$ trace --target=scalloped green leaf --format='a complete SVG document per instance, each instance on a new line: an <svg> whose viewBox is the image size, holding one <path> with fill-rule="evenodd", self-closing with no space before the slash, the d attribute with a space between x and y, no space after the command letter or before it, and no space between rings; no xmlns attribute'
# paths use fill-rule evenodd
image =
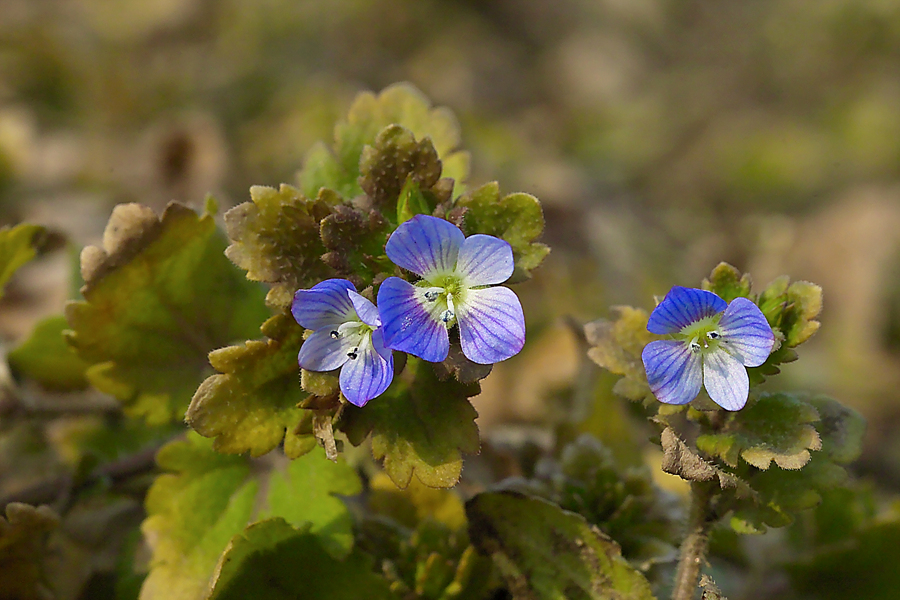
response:
<svg viewBox="0 0 900 600"><path fill-rule="evenodd" d="M718 432L700 435L697 439L697 448L708 455L718 457L734 469L738 466L738 456L748 463L762 470L768 469L773 460L779 467L786 469L800 469L811 459L810 450L821 450L822 441L814 425L821 417L812 405L792 395L776 393L772 394L761 394L757 400L740 411L729 413Z"/></svg>
<svg viewBox="0 0 900 600"><path fill-rule="evenodd" d="M499 237L509 242L512 247L515 261L515 271L510 282L522 281L530 276L530 271L539 266L550 250L547 245L533 241L540 236L544 228L544 220L540 202L533 196L523 193L514 193L500 198L499 186L495 181L484 185L468 193L457 199L456 206L466 208L463 228L468 235L479 233Z"/></svg>
<svg viewBox="0 0 900 600"><path fill-rule="evenodd" d="M371 432L373 457L383 461L385 471L399 488L406 488L414 474L424 485L443 489L457 484L462 468L462 452L476 453L480 446L478 428L474 421L478 414L467 399L478 393L480 388L477 384L463 384L452 378L442 381L437 378L430 363L410 357L402 374L396 375L393 383L387 391L361 409L347 405L337 426L346 433L352 444L359 445Z"/></svg>
<svg viewBox="0 0 900 600"><path fill-rule="evenodd" d="M713 269L710 276L702 281L700 288L713 292L727 302L739 297L750 297L752 284L752 280L749 274L742 274L734 267L728 263L722 262Z"/></svg>
<svg viewBox="0 0 900 600"><path fill-rule="evenodd" d="M293 459L311 450L316 444L314 436L299 432L308 430L311 413L296 406L308 395L300 389L297 355L302 344L304 331L291 316L282 314L271 317L261 328L267 339L248 341L241 345L218 349L209 354L209 361L220 373L209 377L196 390L185 416L188 425L205 437L214 438L215 451L233 454L248 452L253 456L265 455L284 441L284 452Z"/></svg>
<svg viewBox="0 0 900 600"><path fill-rule="evenodd" d="M459 125L453 113L445 107L432 108L428 98L408 82L387 87L377 96L369 92L359 94L352 105L345 120L335 125L335 141L333 151L323 144L318 144L311 149L298 176L300 187L308 196L316 196L321 188L331 188L346 198L352 198L363 193L359 183L361 157L365 146L374 144L377 136L385 127L395 124L409 130L418 141L429 138L443 165L442 177L454 179L457 194L461 193L469 171L469 153L457 150L460 143Z"/></svg>
<svg viewBox="0 0 900 600"><path fill-rule="evenodd" d="M3 294L3 289L8 281L17 270L36 256L42 240L46 232L43 227L25 223L12 227L6 227L0 228L0 298Z"/></svg>
<svg viewBox="0 0 900 600"><path fill-rule="evenodd" d="M398 125L389 125L378 134L373 144L364 147L359 164L360 176L359 183L373 205L387 215L392 216L397 214L397 205L401 192L408 181L412 181L423 190L429 190L437 184L441 177L442 165L432 144L428 138L418 141L410 131Z"/></svg>
<svg viewBox="0 0 900 600"><path fill-rule="evenodd" d="M309 287L334 275L334 271L320 259L327 251L320 236L320 222L333 212L334 208L343 202L340 196L327 190L309 198L296 188L284 184L278 189L256 185L250 189L251 200L233 208L224 215L226 230L231 242L224 254L245 271L248 279L273 285L267 297L268 305L282 309L290 305L293 293L300 288Z"/></svg>
<svg viewBox="0 0 900 600"><path fill-rule="evenodd" d="M211 204L202 216L182 205L172 202L159 219L150 208L135 203L116 206L104 233L103 247L86 246L81 255L84 301L69 302L65 314L71 328L66 337L81 359L91 364L85 375L95 387L120 399L128 415L141 417L155 425L181 418L195 389L208 372L207 354L213 349L253 335L256 325L268 316L260 287L247 281L223 255L225 241L215 226Z"/></svg>
<svg viewBox="0 0 900 600"><path fill-rule="evenodd" d="M285 518L294 525L310 524L309 532L317 537L325 550L341 557L352 547L352 522L348 510L333 494L354 494L360 492L361 484L352 466L328 461L320 449L289 463L281 470L268 471L247 457L219 454L212 447L212 442L195 434L189 434L186 440L172 442L161 449L156 461L166 473L158 477L148 492L146 503L148 516L141 527L153 551L149 573L141 591L141 600L192 600L205 598L219 558L232 538L240 533L256 514Z"/></svg>
<svg viewBox="0 0 900 600"><path fill-rule="evenodd" d="M610 309L615 315L612 320L602 319L586 324L584 329L586 338L589 345L588 355L595 363L615 374L624 376L616 382L613 390L616 394L633 401L655 401L648 384L641 354L647 343L660 337L646 331L649 315L646 311L628 306L617 306Z"/></svg>
<svg viewBox="0 0 900 600"><path fill-rule="evenodd" d="M619 547L613 540L590 525L579 515L564 510L546 501L510 492L491 492L477 495L466 504L470 536L478 551L492 557L496 566L507 580L511 592L516 598L564 600L575 597L601 600L650 600L654 598L647 580L622 557Z"/></svg>
<svg viewBox="0 0 900 600"><path fill-rule="evenodd" d="M390 600L394 598L385 580L374 573L370 561L360 553L354 553L341 560L330 556L322 546L321 539L304 528L296 529L284 520L276 518L251 525L230 542L216 569L216 576L211 587L210 600L224 600L253 598L257 600L283 600L300 597L311 600L357 600L363 593L365 598L375 600Z"/></svg>
<svg viewBox="0 0 900 600"><path fill-rule="evenodd" d="M71 391L85 389L89 384L85 373L90 364L80 358L66 341L63 332L70 327L63 314L42 320L36 325L29 338L9 353L7 357L10 366L15 374L26 377L37 382L46 389L56 391Z"/></svg>
<svg viewBox="0 0 900 600"><path fill-rule="evenodd" d="M375 210L366 211L348 206L340 206L320 223L320 235L327 252L321 259L334 270L335 276L351 280L358 289L363 289L373 283L379 276L383 279L394 272L394 264L385 255L384 248L389 232L389 223Z"/></svg>
<svg viewBox="0 0 900 600"><path fill-rule="evenodd" d="M54 597L45 580L43 563L47 550L45 546L47 534L57 528L60 521L58 516L47 506L34 507L26 504L13 502L5 507L5 518L0 515L0 597L21 600L44 600Z"/></svg>

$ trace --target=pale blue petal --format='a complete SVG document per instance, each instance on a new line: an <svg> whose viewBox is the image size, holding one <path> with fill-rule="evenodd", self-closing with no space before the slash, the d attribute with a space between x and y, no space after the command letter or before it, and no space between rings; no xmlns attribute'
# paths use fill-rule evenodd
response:
<svg viewBox="0 0 900 600"><path fill-rule="evenodd" d="M378 293L377 302L381 318L384 343L386 347L406 352L430 362L441 362L447 357L449 349L449 336L445 325L438 316L429 312L426 307L428 303L418 291L422 290L397 277L390 277L382 283Z"/></svg>
<svg viewBox="0 0 900 600"><path fill-rule="evenodd" d="M775 336L765 317L756 304L745 298L737 298L729 304L720 321L718 331L727 350L746 366L755 367L764 363L770 354L775 341Z"/></svg>
<svg viewBox="0 0 900 600"><path fill-rule="evenodd" d="M678 332L683 328L702 319L716 314L726 309L727 303L714 293L698 289L675 286L652 312L649 318L647 330L656 334L670 334Z"/></svg>
<svg viewBox="0 0 900 600"><path fill-rule="evenodd" d="M705 355L703 361L703 372L704 384L710 397L716 404L729 411L736 411L741 409L747 402L749 390L749 378L745 367L735 358L725 351L720 349Z"/></svg>
<svg viewBox="0 0 900 600"><path fill-rule="evenodd" d="M330 330L326 328L315 332L303 342L298 357L298 361L301 368L311 371L328 371L338 368L348 360L348 353L360 342L360 336L342 336L336 339L332 338Z"/></svg>
<svg viewBox="0 0 900 600"><path fill-rule="evenodd" d="M372 332L372 343L376 351L386 360L392 360L392 350L386 347L383 340L383 329L378 329Z"/></svg>
<svg viewBox="0 0 900 600"><path fill-rule="evenodd" d="M455 270L458 255L465 238L463 233L458 227L447 221L426 215L418 215L400 225L391 235L386 244L385 251L390 260L402 268L417 274L427 280L434 276L451 273Z"/></svg>
<svg viewBox="0 0 900 600"><path fill-rule="evenodd" d="M481 364L492 364L510 358L521 350L525 341L525 323L522 307L515 293L505 287L493 287L482 289L471 289L467 291L463 302L459 302L456 307L456 314L463 354L471 361Z"/></svg>
<svg viewBox="0 0 900 600"><path fill-rule="evenodd" d="M651 390L658 400L664 403L680 405L692 401L699 393L702 382L702 372L700 354L691 351L689 345L683 342L672 340L652 341L646 345L642 353L642 358Z"/></svg>
<svg viewBox="0 0 900 600"><path fill-rule="evenodd" d="M348 291L355 291L354 285L349 281L342 279L330 279L321 282L309 290L299 290L295 293L291 309L293 316L300 325L308 329L316 330L326 327L333 327L350 320L356 320L356 315Z"/></svg>
<svg viewBox="0 0 900 600"><path fill-rule="evenodd" d="M470 286L496 285L504 282L512 275L514 268L513 252L509 243L497 237L480 234L467 237L460 248L456 270L463 279L465 285Z"/></svg>
<svg viewBox="0 0 900 600"><path fill-rule="evenodd" d="M362 407L371 399L383 393L389 386L393 378L393 360L392 356L387 359L377 352L372 343L366 343L355 359L349 359L341 369L339 380L341 390L348 401L356 406Z"/></svg>
<svg viewBox="0 0 900 600"><path fill-rule="evenodd" d="M373 328L379 327L381 323L378 311L374 304L366 298L352 289L348 293L351 302L360 321Z"/></svg>

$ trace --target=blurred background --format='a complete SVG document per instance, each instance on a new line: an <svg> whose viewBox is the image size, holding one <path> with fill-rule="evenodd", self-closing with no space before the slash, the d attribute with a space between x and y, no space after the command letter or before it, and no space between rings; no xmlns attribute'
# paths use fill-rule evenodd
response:
<svg viewBox="0 0 900 600"><path fill-rule="evenodd" d="M39 318L58 313L71 293L70 276L80 247L98 241L114 204L139 201L159 210L173 198L200 207L206 193L214 194L223 210L247 200L250 185L292 183L308 148L317 140L332 140L332 129L357 93L406 80L459 116L464 147L472 152L472 186L496 179L504 192L527 191L543 200L551 254L533 280L518 287L529 319L529 344L521 355L496 367L477 403L486 432L510 423L537 425L561 418L559 401L586 371L575 324L608 316L610 304L648 307L674 284L694 286L722 259L753 275L758 290L779 274L819 283L826 292L821 331L769 386L824 391L861 410L870 421L867 450L857 469L891 490L900 485L900 258L900 3L889 0L728 0L712 3L688 0L254 0L0 0L0 225L26 220L53 227L68 236L72 249L36 261L17 274L0 306L0 336L10 345L23 338ZM588 420L600 435L609 434L617 401L608 396L609 378Z"/></svg>

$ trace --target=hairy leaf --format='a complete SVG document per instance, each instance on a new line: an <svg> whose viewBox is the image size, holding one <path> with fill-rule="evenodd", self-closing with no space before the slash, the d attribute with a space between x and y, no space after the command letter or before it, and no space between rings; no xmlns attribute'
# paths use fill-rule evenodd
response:
<svg viewBox="0 0 900 600"><path fill-rule="evenodd" d="M810 460L810 450L821 450L822 442L813 424L819 420L819 414L811 404L788 394L763 394L749 406L738 412L729 413L719 432L700 435L697 440L697 448L711 456L717 456L734 468L738 466L738 456L750 464L762 470L768 469L772 460L783 469L799 469Z"/></svg>
<svg viewBox="0 0 900 600"><path fill-rule="evenodd" d="M360 444L371 431L374 458L384 461L384 469L398 487L405 488L414 474L426 486L439 488L452 487L458 481L462 467L462 452L475 453L480 445L477 427L474 422L477 414L467 399L479 392L478 384L463 384L453 379L441 382L435 375L433 366L429 363L410 357L403 374L395 377L393 384L386 392L361 409L349 406L344 410L339 426L354 445Z"/></svg>
<svg viewBox="0 0 900 600"><path fill-rule="evenodd" d="M19 600L47 600L54 597L45 584L43 563L46 551L45 544L47 534L57 528L59 521L58 516L46 506L35 507L19 503L10 503L5 510L6 517L0 516L0 598L7 598Z"/></svg>
<svg viewBox="0 0 900 600"><path fill-rule="evenodd" d="M650 390L641 356L642 351L646 344L659 337L647 331L648 313L643 310L626 306L616 306L611 309L616 315L613 320L602 319L585 324L585 335L589 345L588 356L597 364L615 374L624 376L614 385L613 391L624 398L635 401L656 401Z"/></svg>
<svg viewBox="0 0 900 600"><path fill-rule="evenodd" d="M322 544L322 540L305 528L296 529L283 519L273 518L250 526L230 542L217 567L209 599L220 600L255 598L261 600L288 600L294 598L330 600L355 600L362 597L374 600L395 598L390 592L386 581L372 572L372 568L362 554L354 553L340 560L330 556Z"/></svg>
<svg viewBox="0 0 900 600"><path fill-rule="evenodd" d="M253 334L256 325L266 317L260 287L246 281L222 255L225 246L209 210L200 216L183 205L171 203L160 219L147 207L136 204L117 205L104 232L103 247L85 247L81 257L84 301L68 303L65 314L72 329L66 336L81 358L93 365L87 369L87 379L100 390L118 397L130 415L143 417L150 423L158 424L181 418L194 390L208 370L207 352Z"/></svg>
<svg viewBox="0 0 900 600"><path fill-rule="evenodd" d="M334 275L334 271L320 259L327 250L320 237L320 221L329 215L342 200L337 194L326 190L308 199L300 190L288 185L283 185L278 189L256 185L250 189L251 200L229 210L224 217L227 233L232 242L225 252L228 258L247 272L247 279L273 284L266 301L275 308L284 308L290 305L294 291L302 287L310 287L322 280Z"/></svg>
<svg viewBox="0 0 900 600"><path fill-rule="evenodd" d="M45 228L36 225L26 224L21 224L11 228L7 227L0 229L0 298L3 294L3 289L11 277L18 269L37 255L38 249L45 234Z"/></svg>
<svg viewBox="0 0 900 600"><path fill-rule="evenodd" d="M148 516L142 527L153 551L150 572L141 591L141 599L191 600L205 597L218 558L232 538L240 533L258 511L268 517L283 517L296 526L310 522L310 533L318 537L323 547L338 554L346 554L352 541L351 521L346 508L330 495L334 493L358 493L361 484L352 468L343 463L337 464L328 461L320 449L290 463L283 472L275 471L265 480L266 471L246 457L219 454L213 450L211 442L192 433L185 441L172 442L159 451L157 462L167 473L158 477L149 491L146 502ZM258 495L261 488L266 491L261 500Z"/></svg>
<svg viewBox="0 0 900 600"><path fill-rule="evenodd" d="M459 126L453 113L445 108L432 108L428 99L412 85L403 83L390 86L377 96L371 93L361 93L351 106L346 120L336 125L333 151L322 144L313 147L307 156L303 170L298 175L301 189L310 197L317 195L322 187L333 189L346 198L352 198L363 193L359 183L361 158L365 147L375 144L376 136L389 125L398 125L408 130L418 140L429 138L443 165L442 176L455 179L457 195L462 192L462 187L469 171L469 154L457 150L460 142Z"/></svg>
<svg viewBox="0 0 900 600"><path fill-rule="evenodd" d="M334 270L336 276L352 281L359 290L371 285L380 276L381 280L392 274L395 268L383 251L389 233L388 222L375 210L364 211L347 206L338 206L332 214L322 220L320 230L321 237L327 251L321 259Z"/></svg>
<svg viewBox="0 0 900 600"><path fill-rule="evenodd" d="M466 504L471 539L479 551L492 557L495 564L508 581L511 591L516 598L542 600L580 598L611 600L649 600L653 598L648 581L621 557L619 546L614 541L591 526L579 515L566 511L546 501L510 492L480 493Z"/></svg>
<svg viewBox="0 0 900 600"><path fill-rule="evenodd" d="M533 241L543 233L544 220L540 202L533 196L523 193L514 193L501 198L498 183L492 182L468 193L458 199L455 206L466 208L463 230L469 235L478 233L492 235L504 239L512 246L515 263L515 270L510 282L521 281L530 277L530 271L539 266L550 250L547 245Z"/></svg>
<svg viewBox="0 0 900 600"><path fill-rule="evenodd" d="M410 131L398 125L390 125L378 134L373 145L365 147L360 159L360 185L375 206L389 216L397 213L397 203L401 192L408 181L412 181L422 189L429 189L437 183L441 176L441 163L434 148L429 139L418 141Z"/></svg>
<svg viewBox="0 0 900 600"><path fill-rule="evenodd" d="M314 437L301 432L312 417L310 412L296 407L306 395L299 387L297 357L303 338L303 330L290 315L281 314L270 318L261 328L267 339L263 341L250 340L241 345L218 349L209 354L210 363L221 373L209 377L196 390L186 414L186 422L203 436L215 438L214 447L217 451L234 454L250 452L253 457L265 454L284 442L285 454L294 459L315 447Z"/></svg>
<svg viewBox="0 0 900 600"><path fill-rule="evenodd" d="M63 315L46 318L37 324L30 337L7 355L10 366L16 374L25 376L37 382L46 389L57 391L68 391L85 389L88 385L85 373L90 364L78 356L66 341L63 333L70 326Z"/></svg>
<svg viewBox="0 0 900 600"><path fill-rule="evenodd" d="M722 262L714 268L709 277L701 282L701 288L705 290L711 291L727 302L729 302L738 297L750 297L752 284L752 280L749 274L741 274L736 268L729 264Z"/></svg>

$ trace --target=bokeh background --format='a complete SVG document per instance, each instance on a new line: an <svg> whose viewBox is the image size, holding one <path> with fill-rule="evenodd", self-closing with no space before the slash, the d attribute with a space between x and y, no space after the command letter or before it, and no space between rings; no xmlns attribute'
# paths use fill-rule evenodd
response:
<svg viewBox="0 0 900 600"><path fill-rule="evenodd" d="M521 355L497 367L477 402L485 432L502 432L512 424L539 429L573 407L557 400L577 390L586 369L577 324L609 315L609 306L622 303L648 307L673 284L695 286L722 259L753 275L758 289L780 274L818 283L826 290L822 329L770 386L824 391L861 410L870 420L866 451L856 470L886 490L900 490L900 209L900 3L889 0L554 0L0 0L0 225L26 220L50 226L67 236L72 250L50 254L19 272L0 306L0 336L12 346L41 318L59 312L71 291L70 277L80 246L97 241L114 204L137 201L160 209L173 198L199 207L210 192L224 209L247 200L250 185L292 183L310 145L330 135L356 93L407 80L456 113L473 166L470 184L499 180L503 191L528 191L543 200L551 254L533 279L519 287L529 321L529 344ZM601 389L587 419L598 433L610 437L622 410Z"/></svg>

